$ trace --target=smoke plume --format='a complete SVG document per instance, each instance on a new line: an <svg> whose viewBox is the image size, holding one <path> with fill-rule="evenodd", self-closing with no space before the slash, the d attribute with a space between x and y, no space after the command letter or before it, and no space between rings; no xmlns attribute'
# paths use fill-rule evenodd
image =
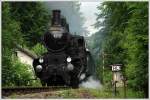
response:
<svg viewBox="0 0 150 100"><path fill-rule="evenodd" d="M81 12L80 11L80 3L76 1L51 1L47 2L44 2L45 7L47 8L51 16L51 11L54 10L61 10L61 15L66 18L66 19L69 24L70 32L73 34L86 36L88 33L87 28L85 27L83 27L83 25L85 21L85 20Z"/></svg>
<svg viewBox="0 0 150 100"><path fill-rule="evenodd" d="M102 86L99 80L96 79L92 76L91 76L86 80L88 81L84 81L78 86L82 87L87 88L97 89L100 89Z"/></svg>

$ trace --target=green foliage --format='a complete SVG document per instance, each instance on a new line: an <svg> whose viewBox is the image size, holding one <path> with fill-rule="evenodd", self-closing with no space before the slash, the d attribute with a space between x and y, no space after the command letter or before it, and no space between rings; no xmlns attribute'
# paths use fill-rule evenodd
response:
<svg viewBox="0 0 150 100"><path fill-rule="evenodd" d="M20 22L21 32L22 35L25 41L23 42L25 42L27 46L31 47L35 45L37 43L41 41L41 38L40 38L42 34L46 31L47 27L46 27L49 21L50 17L48 14L47 10L46 10L42 4L43 3L35 2L11 2L10 4L11 10L10 8L12 18Z"/></svg>
<svg viewBox="0 0 150 100"><path fill-rule="evenodd" d="M125 60L127 65L126 71L128 79L129 79L129 86L137 90L144 90L147 96L148 94L148 5L147 3L139 4L138 3L133 5L132 4L132 8L135 8L132 13L131 18L128 22L129 23L127 28L126 28L124 32L126 35L126 39L124 42L123 48L125 48L127 49L127 53L126 58L129 58Z"/></svg>
<svg viewBox="0 0 150 100"><path fill-rule="evenodd" d="M32 48L33 53L34 52L39 56L40 56L44 53L48 51L47 50L42 44L38 43Z"/></svg>
<svg viewBox="0 0 150 100"><path fill-rule="evenodd" d="M13 74L11 80L15 82L12 82L15 84L13 85L22 86L27 86L28 85L28 81L31 79L33 79L33 75L31 74L33 74L31 68L30 69L31 66L23 64L18 61L14 61L16 62L13 62L13 71L14 69Z"/></svg>
<svg viewBox="0 0 150 100"><path fill-rule="evenodd" d="M24 86L31 85L34 83L30 82L30 79L34 79L34 77L31 66L23 64L19 61L18 60L15 56L13 56L13 60L11 60L11 66L8 66L10 67L6 69L4 68L2 69L3 73L2 80L3 83L1 84L4 86Z"/></svg>
<svg viewBox="0 0 150 100"><path fill-rule="evenodd" d="M99 98L124 98L124 89L122 88L117 88L118 93L117 96L114 96L114 95L111 88L107 89L105 88L101 88L103 89L88 89L88 90L94 97ZM135 91L131 89L128 88L126 94L127 92L126 97L127 98L131 98L129 99L134 98L143 98L144 97L144 93L139 91Z"/></svg>
<svg viewBox="0 0 150 100"><path fill-rule="evenodd" d="M11 55L12 57L14 44L16 42L22 43L22 38L19 31L20 31L19 23L11 18L10 13L10 8L8 3L3 3L2 6L2 12L3 10L2 14L3 18L2 16L2 27L3 25L2 34L3 34L2 37L2 83L5 84L9 84L10 75L14 74L13 73L12 68L13 70L12 66Z"/></svg>
<svg viewBox="0 0 150 100"><path fill-rule="evenodd" d="M37 84L39 83L38 81L34 82L32 82L28 80L33 79L33 74L31 71L32 68L31 68L27 65L22 64L18 61L17 60L15 56L14 58L15 50L15 45L23 45L29 48L31 48L31 46L34 46L40 39L41 35L45 32L47 23L48 23L48 13L47 13L45 8L43 7L41 3L31 2L2 2L2 86L21 86ZM39 53L42 52L41 50Z"/></svg>
<svg viewBox="0 0 150 100"><path fill-rule="evenodd" d="M101 63L99 63L102 68L102 64L103 66L102 60L105 60L105 67L109 70L105 72L110 73L108 71L112 71L107 67L112 64L120 63L124 65L123 72L124 70L124 74L128 79L128 86L133 89L135 90L144 91L145 93L146 98L148 94L148 2L105 2L100 6L98 8L99 12L97 15L97 22L95 25L96 28L103 27L101 30L92 36L95 39L92 39L96 42L94 43L93 50L97 49L100 55L100 59ZM105 78L104 83L109 79L111 80L109 75L105 75L104 80ZM101 58L103 54L102 55L103 52L107 54L109 54L103 59ZM104 21L99 21L100 17L104 19ZM97 39L95 38L99 37L102 39ZM99 41L95 41L96 40L100 40ZM97 54L96 52L95 55ZM103 72L98 72L101 73Z"/></svg>

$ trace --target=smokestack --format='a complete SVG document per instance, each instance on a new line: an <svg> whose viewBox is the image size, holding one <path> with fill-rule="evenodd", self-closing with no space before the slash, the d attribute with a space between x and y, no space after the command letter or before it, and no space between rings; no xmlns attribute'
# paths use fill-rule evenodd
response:
<svg viewBox="0 0 150 100"><path fill-rule="evenodd" d="M52 25L53 26L61 26L61 11L59 10L53 10Z"/></svg>

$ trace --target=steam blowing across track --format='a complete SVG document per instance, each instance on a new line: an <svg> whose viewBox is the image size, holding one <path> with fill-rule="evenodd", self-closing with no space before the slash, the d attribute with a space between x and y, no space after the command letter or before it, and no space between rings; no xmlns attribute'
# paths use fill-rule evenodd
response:
<svg viewBox="0 0 150 100"><path fill-rule="evenodd" d="M45 92L56 91L60 90L69 89L69 87L65 86L55 86L41 87L30 87L32 86L28 87L27 86L23 87L3 87L2 90L2 97L8 96L15 93L18 94L25 94L30 93Z"/></svg>

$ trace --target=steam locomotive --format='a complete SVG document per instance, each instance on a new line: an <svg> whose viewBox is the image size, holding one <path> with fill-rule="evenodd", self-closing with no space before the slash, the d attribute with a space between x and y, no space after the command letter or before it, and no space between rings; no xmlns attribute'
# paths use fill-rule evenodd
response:
<svg viewBox="0 0 150 100"><path fill-rule="evenodd" d="M42 86L65 86L63 85L74 87L72 88L77 88L82 81L86 79L90 74L88 71L88 66L87 68L88 60L88 51L85 46L85 41L83 36L74 35L70 34L69 30L69 26L65 18L62 17L61 14L60 10L53 10L53 14L52 19L51 26L48 30L42 37L42 42L47 49L48 52L45 53L40 57L36 59L34 59L33 64L34 70L37 77L41 80Z"/></svg>

